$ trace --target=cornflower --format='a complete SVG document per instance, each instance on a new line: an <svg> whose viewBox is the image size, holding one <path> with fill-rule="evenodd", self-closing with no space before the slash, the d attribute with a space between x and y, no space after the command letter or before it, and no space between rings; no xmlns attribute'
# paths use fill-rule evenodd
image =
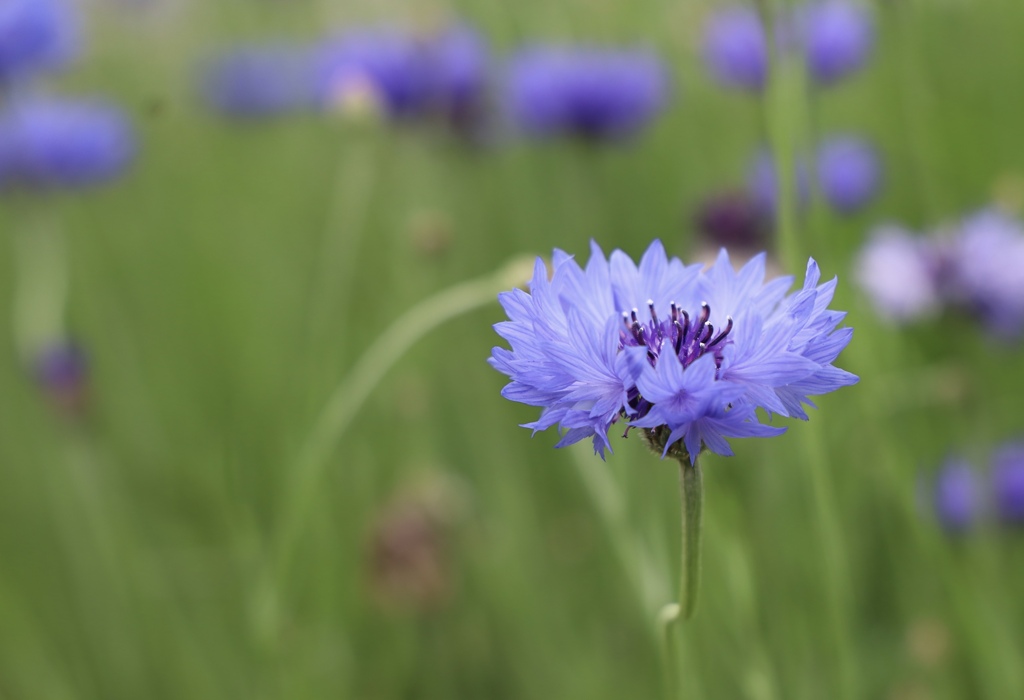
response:
<svg viewBox="0 0 1024 700"><path fill-rule="evenodd" d="M794 278L786 276L765 282L765 254L757 255L736 272L724 248L709 269L668 258L660 241L653 241L637 265L619 249L607 259L597 243L591 243L591 258L584 269L566 252L554 250L551 277L542 259L537 260L529 292L517 289L498 296L510 320L495 324L496 331L512 348L494 347L489 363L511 379L502 396L543 409L538 420L524 425L536 432L558 425L564 432L557 448L591 437L597 454L611 448L607 433L615 423L625 424L625 433L636 427L660 454L693 463L704 449L723 455L733 454L726 438L777 436L785 429L763 424L759 412L806 419L810 397L858 382L857 377L831 364L852 338L852 328L836 328L846 314L828 308L837 280L819 284L820 272L813 258L808 263L803 287L787 295Z"/></svg>

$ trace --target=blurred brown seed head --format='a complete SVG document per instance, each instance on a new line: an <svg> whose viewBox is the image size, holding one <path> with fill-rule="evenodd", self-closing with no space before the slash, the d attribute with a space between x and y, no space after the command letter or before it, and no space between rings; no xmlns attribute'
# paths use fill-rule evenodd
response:
<svg viewBox="0 0 1024 700"><path fill-rule="evenodd" d="M453 233L450 220L443 213L432 211L422 211L416 213L410 218L409 227L409 233L412 246L415 251L424 257L435 258L440 257L451 248L453 240Z"/></svg>
<svg viewBox="0 0 1024 700"><path fill-rule="evenodd" d="M914 621L907 629L905 642L910 656L915 662L926 668L935 668L941 666L948 657L951 649L951 637L948 627L939 619L926 617Z"/></svg>
<svg viewBox="0 0 1024 700"><path fill-rule="evenodd" d="M469 502L467 487L454 476L432 471L401 488L384 507L376 519L371 532L368 550L368 577L372 596L382 608L402 613L426 613L444 606L454 593L453 558L453 541L457 525L466 518Z"/></svg>

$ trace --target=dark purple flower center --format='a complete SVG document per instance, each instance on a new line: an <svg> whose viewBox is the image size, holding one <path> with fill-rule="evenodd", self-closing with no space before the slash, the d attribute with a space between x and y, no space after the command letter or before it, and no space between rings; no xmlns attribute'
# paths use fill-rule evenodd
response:
<svg viewBox="0 0 1024 700"><path fill-rule="evenodd" d="M651 319L646 324L640 322L637 308L622 313L624 328L620 333L620 347L646 347L648 360L653 366L667 347L674 353L685 368L707 353L713 353L716 366L720 368L722 360L722 351L727 343L725 342L733 327L733 317L727 317L727 326L716 335L714 326L709 322L711 311L708 303L702 302L700 316L692 320L689 312L670 302L670 319L659 320L652 300L647 300Z"/></svg>
<svg viewBox="0 0 1024 700"><path fill-rule="evenodd" d="M670 302L670 317L663 320L659 319L652 300L647 300L651 319L646 323L640 322L638 309L622 313L624 329L620 331L620 347L646 347L648 360L653 367L664 352L669 352L675 355L685 369L699 358L709 353L713 356L717 370L721 368L724 348L731 342L728 337L733 327L733 318L727 315L726 327L715 334L715 328L710 322L711 308L706 302L702 302L700 315L694 318L674 302ZM628 403L637 418L645 416L651 409L652 404L641 396L638 389L634 387L627 394ZM625 418L625 410L621 415Z"/></svg>

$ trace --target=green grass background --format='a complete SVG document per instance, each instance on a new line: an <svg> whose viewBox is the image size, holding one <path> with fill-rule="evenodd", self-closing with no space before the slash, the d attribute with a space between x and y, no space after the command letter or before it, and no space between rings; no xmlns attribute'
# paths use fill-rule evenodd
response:
<svg viewBox="0 0 1024 700"><path fill-rule="evenodd" d="M485 364L502 312L496 303L436 329L390 372L340 441L310 502L289 585L277 594L277 623L264 631L261 587L295 455L324 403L359 355L398 315L439 290L495 269L516 253L545 254L556 246L585 256L589 239L637 256L655 236L684 259L695 251L689 212L705 193L739 183L764 119L757 100L712 86L698 61L699 28L711 2L609 0L315 3L308 0L195 2L159 16L90 3L88 59L53 85L62 92L101 92L115 97L135 116L142 150L130 177L108 188L38 203L59 217L71 251L70 326L90 354L92 411L79 425L58 419L20 367L9 330L0 334L0 698L652 698L660 693L659 651L642 585L674 591L678 565L678 473L634 440L617 440L606 464L582 451L551 449L557 437L517 428L536 413L499 397L504 378ZM1018 533L989 531L950 540L918 509L918 479L955 451L983 461L993 443L1024 433L1021 350L992 344L967 319L951 318L899 332L880 324L851 283L850 264L870 225L890 219L925 228L985 204L1024 175L1024 6L1013 0L895 0L876 4L878 44L868 70L817 97L811 108L820 132L856 132L876 139L885 161L885 192L867 212L846 220L818 210L800 245L841 281L835 303L857 332L838 364L862 376L861 384L822 398L809 423L781 421L791 429L780 439L735 441L736 457L705 459L705 564L700 607L680 635L682 692L689 698L1024 698L1024 545ZM329 28L376 21L429 22L448 15L464 16L489 36L498 55L530 39L642 42L656 47L673 65L674 101L653 128L629 145L587 148L575 143L521 143L475 152L433 131L309 116L239 126L204 113L192 92L195 61L226 41L282 36L314 38ZM366 570L368 539L380 511L408 482L437 472L459 478L468 494L468 514L449 532L453 593L447 603L422 613L377 605ZM0 310L12 305L17 217L0 201ZM587 487L586 470L611 478L623 516L610 530ZM452 237L446 252L426 257L412 242L423 221L439 221Z"/></svg>

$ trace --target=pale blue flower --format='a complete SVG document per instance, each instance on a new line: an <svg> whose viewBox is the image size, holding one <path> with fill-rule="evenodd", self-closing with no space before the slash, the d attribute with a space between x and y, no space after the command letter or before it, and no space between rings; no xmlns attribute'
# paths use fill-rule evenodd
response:
<svg viewBox="0 0 1024 700"><path fill-rule="evenodd" d="M512 348L494 348L490 363L513 380L502 390L505 398L543 408L540 419L525 426L537 431L557 425L566 431L558 447L590 437L599 453L610 447L606 433L616 421L645 430L665 455L671 448L695 460L703 447L719 454L732 454L726 438L777 435L785 429L761 424L757 410L803 418L810 395L826 393L858 381L855 376L831 365L850 339L852 329L836 329L845 314L828 309L836 280L819 285L819 272L815 261L809 261L804 288L786 295L794 280L785 277L765 282L765 254L758 255L736 272L724 249L709 270L668 257L659 241L653 242L637 265L623 251L614 251L608 259L595 243L585 269L563 251L553 253L551 278L542 260L538 260L529 292L514 290L499 297L509 319L494 327Z"/></svg>

